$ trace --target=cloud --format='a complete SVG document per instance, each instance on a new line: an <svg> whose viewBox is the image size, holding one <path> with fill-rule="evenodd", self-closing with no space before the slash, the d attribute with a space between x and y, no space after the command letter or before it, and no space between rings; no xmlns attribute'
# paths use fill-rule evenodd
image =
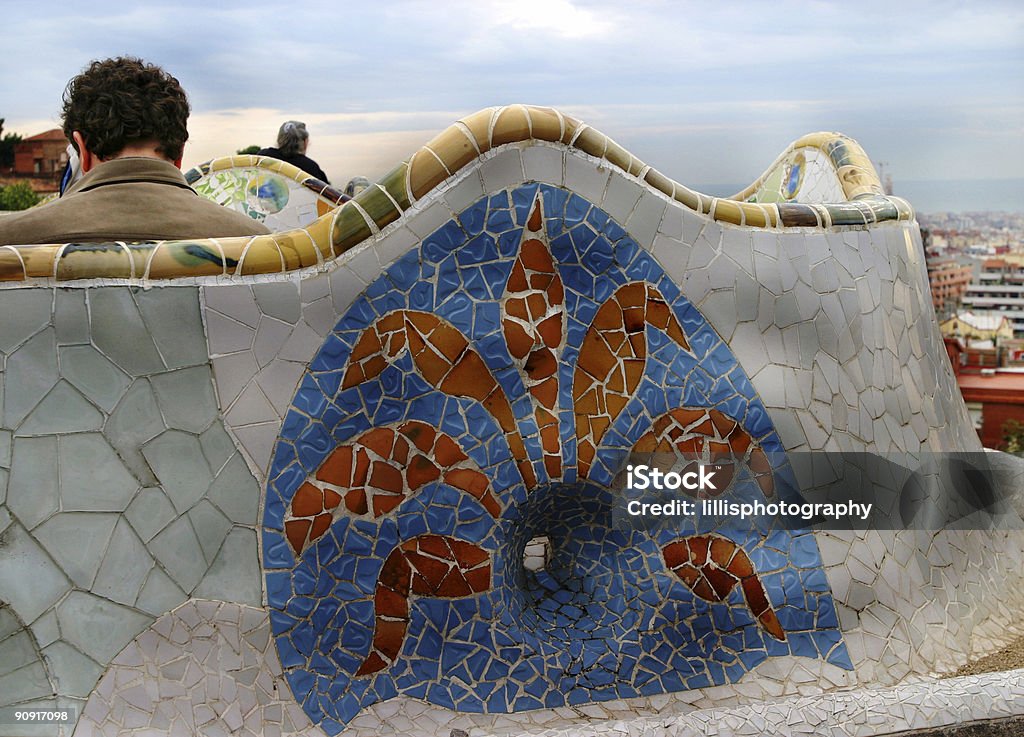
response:
<svg viewBox="0 0 1024 737"><path fill-rule="evenodd" d="M568 0L490 0L469 6L482 17L479 34L484 35L510 30L516 33L538 33L558 39L602 39L612 34L615 28L604 8L596 11L585 8Z"/></svg>
<svg viewBox="0 0 1024 737"><path fill-rule="evenodd" d="M715 162L698 151L726 146L747 147L724 162L731 168L749 154L759 165L796 136L815 129L839 129L885 150L885 160L916 166L966 146L977 156L976 169L997 172L1024 165L1019 119L1012 116L1024 103L1024 8L1010 2L862 2L856 4L794 0L710 4L693 0L449 0L401 0L376 4L311 1L293 6L265 0L220 4L191 0L131 5L95 0L89 6L52 4L43 16L34 6L14 3L6 12L5 57L32 61L0 66L1 112L9 130L30 133L21 123L56 118L64 83L91 59L131 52L164 65L182 81L193 103L193 150L213 157L253 143L270 144L282 119L297 118L310 124L317 156L329 171L383 172L459 116L490 105L523 102L554 106L591 122L653 165L686 173Z"/></svg>

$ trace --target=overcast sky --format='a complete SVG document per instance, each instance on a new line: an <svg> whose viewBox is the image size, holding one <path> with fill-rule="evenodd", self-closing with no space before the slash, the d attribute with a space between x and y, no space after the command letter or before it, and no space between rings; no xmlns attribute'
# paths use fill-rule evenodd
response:
<svg viewBox="0 0 1024 737"><path fill-rule="evenodd" d="M3 12L3 62L0 66L0 111L6 130L31 135L56 126L63 85L92 59L129 54L163 65L183 82L193 106L186 166L252 144L271 145L279 124L288 117L306 121L311 133L310 153L338 184L359 173L376 179L457 118L487 106L519 102L554 106L589 123L653 166L685 184L750 182L796 137L815 130L839 130L855 138L899 180L1021 177L1024 170L1024 4L1013 2L682 2L678 0L442 0L224 3L186 0L132 4L117 0L91 0L87 3L6 3Z"/></svg>

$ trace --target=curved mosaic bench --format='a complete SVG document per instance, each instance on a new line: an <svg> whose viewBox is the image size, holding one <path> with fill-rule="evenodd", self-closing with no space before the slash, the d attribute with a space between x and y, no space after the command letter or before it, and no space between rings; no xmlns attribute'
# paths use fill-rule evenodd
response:
<svg viewBox="0 0 1024 737"><path fill-rule="evenodd" d="M614 524L615 474L631 450L739 455L754 471L733 480L729 493L743 498L796 499L786 457L809 450L921 453L980 450L935 327L916 223L907 203L884 195L864 151L839 133L809 135L791 145L758 181L732 199L710 198L672 182L593 129L552 109L512 106L479 112L452 126L369 189L304 226L269 236L135 244L74 244L0 248L2 420L0 427L0 597L29 647L25 668L45 664L51 691L18 693L8 701L85 705L75 735L151 729L161 733L372 733L408 720L410 735L457 727L488 732L550 725L559 718L663 712L859 685L883 686L953 667L1009 637L1021 606L1022 538L1013 531L811 532L763 522L741 530L680 527L650 532ZM208 187L239 203L263 170L294 179L281 161L233 156L207 165ZM524 566L532 539L551 542L543 565Z"/></svg>

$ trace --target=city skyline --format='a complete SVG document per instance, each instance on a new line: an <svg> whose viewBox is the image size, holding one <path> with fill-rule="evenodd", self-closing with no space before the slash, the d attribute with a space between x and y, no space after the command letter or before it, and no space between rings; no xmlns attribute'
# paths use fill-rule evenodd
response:
<svg viewBox="0 0 1024 737"><path fill-rule="evenodd" d="M505 2L393 3L384 8L313 3L287 10L265 2L216 9L196 2L126 7L103 1L87 9L57 3L44 14L21 5L8 9L8 57L32 61L0 69L0 117L6 118L5 131L29 136L57 125L63 85L92 59L129 53L162 65L182 80L193 106L186 166L253 144L271 145L280 121L303 119L311 129L311 154L337 183L357 174L379 177L456 119L483 107L518 102L553 106L598 128L648 163L683 183L750 182L794 139L813 130L840 130L856 139L899 180L1009 179L1024 171L1024 10L1006 2L961 6L950 3L860 4L855 8L834 3L735 4L725 7L655 2L628 5L564 0Z"/></svg>

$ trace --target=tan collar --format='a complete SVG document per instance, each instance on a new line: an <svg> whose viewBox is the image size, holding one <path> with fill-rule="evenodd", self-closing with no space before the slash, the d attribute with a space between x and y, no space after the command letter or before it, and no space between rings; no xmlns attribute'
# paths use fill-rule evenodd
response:
<svg viewBox="0 0 1024 737"><path fill-rule="evenodd" d="M172 185L191 190L179 168L170 162L148 157L125 157L111 160L99 164L66 191L65 196L93 189L104 185L138 183L142 182Z"/></svg>

